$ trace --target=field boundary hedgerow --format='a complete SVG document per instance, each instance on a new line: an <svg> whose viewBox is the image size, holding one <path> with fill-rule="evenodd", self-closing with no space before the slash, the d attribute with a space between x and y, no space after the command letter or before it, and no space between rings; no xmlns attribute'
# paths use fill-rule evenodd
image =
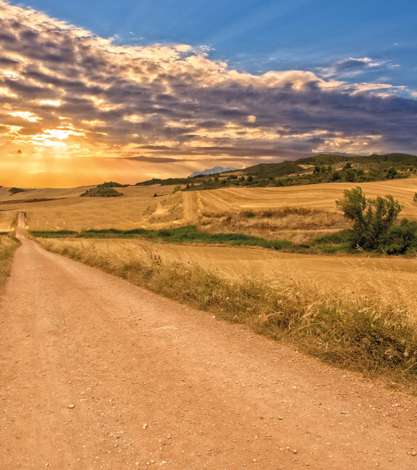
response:
<svg viewBox="0 0 417 470"><path fill-rule="evenodd" d="M127 230L109 229L94 229L82 231L63 230L53 231L30 231L31 235L38 239L128 239L141 238L153 241L181 244L196 244L256 247L291 253L316 254L342 254L376 256L382 256L386 253L379 251L368 251L352 248L352 230L342 230L326 235L320 236L308 243L299 244L283 239L272 240L257 236L234 232L226 233L214 233L200 230L194 225L180 227L159 229L149 229L139 228ZM401 256L413 255L413 253L405 253Z"/></svg>
<svg viewBox="0 0 417 470"><path fill-rule="evenodd" d="M80 244L76 246L69 241L42 239L40 244L50 251L69 257L123 278L135 284L167 297L206 311L212 312L219 318L248 326L258 333L276 340L284 340L294 344L303 351L335 365L366 373L389 376L413 381L417 380L417 325L406 308L399 305L388 305L368 297L347 298L325 297L315 290L295 282L284 287L270 287L264 283L254 280L228 280L196 266L163 262L159 256L150 253L145 261L124 261L100 254L89 243L84 246Z"/></svg>
<svg viewBox="0 0 417 470"><path fill-rule="evenodd" d="M260 237L237 233L213 233L201 231L194 225L180 227L159 229L155 230L151 229L138 228L129 230L105 229L97 230L88 230L79 232L67 230L55 231L31 231L31 235L37 238L95 238L99 239L108 238L143 238L152 240L165 241L173 243L188 243L219 244L239 246L255 246L278 250L291 250L294 246L290 241L284 240L270 240Z"/></svg>

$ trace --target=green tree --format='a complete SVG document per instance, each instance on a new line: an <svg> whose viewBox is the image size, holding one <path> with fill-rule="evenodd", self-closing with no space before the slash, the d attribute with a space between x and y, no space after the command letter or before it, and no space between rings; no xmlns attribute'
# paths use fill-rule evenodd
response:
<svg viewBox="0 0 417 470"><path fill-rule="evenodd" d="M386 253L391 254L403 254L413 250L414 252L417 248L417 222L404 219L399 223L392 227L384 241L384 244L383 248Z"/></svg>
<svg viewBox="0 0 417 470"><path fill-rule="evenodd" d="M398 173L396 169L393 167L391 167L387 172L386 178L389 179L394 179L398 177Z"/></svg>
<svg viewBox="0 0 417 470"><path fill-rule="evenodd" d="M360 247L366 249L381 249L388 238L391 230L394 226L401 211L401 206L391 195L368 200L360 187L345 191L343 200L337 201L338 207L343 211L345 216L353 222L353 232L352 243L353 247Z"/></svg>

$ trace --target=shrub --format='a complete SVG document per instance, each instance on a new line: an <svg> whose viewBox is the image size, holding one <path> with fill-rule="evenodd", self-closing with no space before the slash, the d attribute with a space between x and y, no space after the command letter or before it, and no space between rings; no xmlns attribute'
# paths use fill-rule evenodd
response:
<svg viewBox="0 0 417 470"><path fill-rule="evenodd" d="M391 228L385 240L383 240L383 250L389 254L403 254L409 251L417 249L417 222L411 221L404 218L400 223Z"/></svg>
<svg viewBox="0 0 417 470"><path fill-rule="evenodd" d="M13 187L9 189L9 193L12 195L24 192L26 191L25 189L14 187Z"/></svg>
<svg viewBox="0 0 417 470"><path fill-rule="evenodd" d="M97 187L104 188L120 188L125 187L128 185L124 185L120 183L112 181L108 181L110 182L105 182L97 186Z"/></svg>
<svg viewBox="0 0 417 470"><path fill-rule="evenodd" d="M398 177L398 173L396 169L393 167L391 167L387 172L386 178L389 179L394 179Z"/></svg>
<svg viewBox="0 0 417 470"><path fill-rule="evenodd" d="M124 195L112 188L108 187L101 186L97 186L97 187L89 189L82 194L81 193L81 197L119 197Z"/></svg>
<svg viewBox="0 0 417 470"><path fill-rule="evenodd" d="M361 188L355 188L350 190L345 191L343 200L337 202L338 207L343 211L345 216L353 222L353 229L352 246L371 250L383 248L384 243L389 239L389 234L395 223L401 210L401 206L392 196L380 197L373 200L367 199Z"/></svg>

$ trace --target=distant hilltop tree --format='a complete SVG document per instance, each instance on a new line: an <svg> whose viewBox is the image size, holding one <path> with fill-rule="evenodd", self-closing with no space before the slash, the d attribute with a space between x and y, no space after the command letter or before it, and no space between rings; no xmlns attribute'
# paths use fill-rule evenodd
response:
<svg viewBox="0 0 417 470"><path fill-rule="evenodd" d="M20 188L16 187L13 187L9 189L9 193L12 195L20 193L25 192L25 189Z"/></svg>
<svg viewBox="0 0 417 470"><path fill-rule="evenodd" d="M129 185L124 185L120 183L112 181L108 181L110 182L105 182L101 184L100 184L96 187L109 188L120 188L128 186Z"/></svg>
<svg viewBox="0 0 417 470"><path fill-rule="evenodd" d="M111 187L106 187L101 185L96 187L88 189L88 190L81 194L81 197L105 197L109 198L114 197L120 197L124 195L120 192L116 190Z"/></svg>

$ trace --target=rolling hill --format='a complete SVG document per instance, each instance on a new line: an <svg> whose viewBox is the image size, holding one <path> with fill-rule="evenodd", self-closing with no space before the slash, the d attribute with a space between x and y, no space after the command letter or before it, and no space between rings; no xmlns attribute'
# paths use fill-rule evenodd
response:
<svg viewBox="0 0 417 470"><path fill-rule="evenodd" d="M231 186L253 186L258 187L303 185L308 184L334 182L367 182L401 178L417 175L417 156L408 154L393 153L370 156L357 155L319 154L293 161L286 161L275 163L263 163L248 167L241 170L227 171L213 175L197 175L186 178L155 179L138 183L139 186L153 184L170 185L168 184L186 185L187 190L200 189L212 189Z"/></svg>

